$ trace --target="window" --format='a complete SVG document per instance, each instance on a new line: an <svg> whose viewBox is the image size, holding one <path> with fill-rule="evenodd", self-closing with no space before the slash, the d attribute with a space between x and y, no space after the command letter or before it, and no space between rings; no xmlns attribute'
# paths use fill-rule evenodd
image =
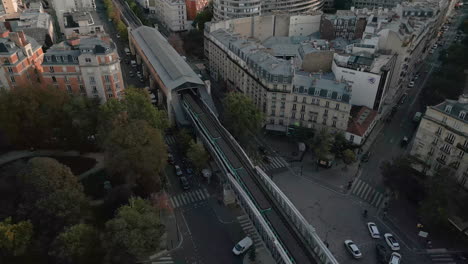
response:
<svg viewBox="0 0 468 264"><path fill-rule="evenodd" d="M52 73L56 72L54 71L54 67L52 66L49 67L49 72Z"/></svg>
<svg viewBox="0 0 468 264"><path fill-rule="evenodd" d="M338 102L335 107L336 110L339 110L340 109L340 105Z"/></svg>
<svg viewBox="0 0 468 264"><path fill-rule="evenodd" d="M447 117L445 116L443 116L442 120L442 124L443 122L445 124L447 120Z"/></svg>
<svg viewBox="0 0 468 264"><path fill-rule="evenodd" d="M296 112L292 112L291 117L293 119L295 119Z"/></svg>
<svg viewBox="0 0 468 264"><path fill-rule="evenodd" d="M441 154L439 158L440 161L445 162L446 160L446 155L442 154Z"/></svg>
<svg viewBox="0 0 468 264"><path fill-rule="evenodd" d="M107 93L108 98L112 98L113 96L112 92L111 94L110 92L108 95Z"/></svg>
<svg viewBox="0 0 468 264"><path fill-rule="evenodd" d="M462 158L464 155L464 151L462 150L460 150L458 154L458 157Z"/></svg>
<svg viewBox="0 0 468 264"><path fill-rule="evenodd" d="M298 97L296 96L294 96L294 102L297 102L298 101Z"/></svg>
<svg viewBox="0 0 468 264"><path fill-rule="evenodd" d="M327 116L328 114L328 109L325 109L324 114L322 115Z"/></svg>
<svg viewBox="0 0 468 264"><path fill-rule="evenodd" d="M97 92L97 87L96 86L92 86L92 92L93 94L97 94L98 90Z"/></svg>
<svg viewBox="0 0 468 264"><path fill-rule="evenodd" d="M111 85L106 85L106 91L108 92L112 92L112 88Z"/></svg>
<svg viewBox="0 0 468 264"><path fill-rule="evenodd" d="M465 111L460 111L459 116L460 119L465 119L466 113Z"/></svg>
<svg viewBox="0 0 468 264"><path fill-rule="evenodd" d="M301 111L304 112L305 110L305 105L302 105L301 107Z"/></svg>
<svg viewBox="0 0 468 264"><path fill-rule="evenodd" d="M296 104L293 104L292 110L295 111L296 109Z"/></svg>
<svg viewBox="0 0 468 264"><path fill-rule="evenodd" d="M463 147L466 149L468 149L468 140L465 140L463 144Z"/></svg>
<svg viewBox="0 0 468 264"><path fill-rule="evenodd" d="M436 134L440 136L442 132L442 128L440 127L439 126L436 132Z"/></svg>
<svg viewBox="0 0 468 264"><path fill-rule="evenodd" d="M8 71L9 73L13 73L13 68L12 67L8 67Z"/></svg>
<svg viewBox="0 0 468 264"><path fill-rule="evenodd" d="M275 110L273 108L271 111L271 116L275 116Z"/></svg>
<svg viewBox="0 0 468 264"><path fill-rule="evenodd" d="M303 120L305 119L305 114L303 113L300 114L300 119Z"/></svg>
<svg viewBox="0 0 468 264"><path fill-rule="evenodd" d="M431 155L433 155L435 150L434 147L431 147L431 148L428 154Z"/></svg>
<svg viewBox="0 0 468 264"><path fill-rule="evenodd" d="M302 103L307 103L307 98L305 97L302 98Z"/></svg>
<svg viewBox="0 0 468 264"><path fill-rule="evenodd" d="M69 83L69 80L67 76L64 76L64 81L67 83Z"/></svg>
<svg viewBox="0 0 468 264"><path fill-rule="evenodd" d="M92 76L90 76L89 79L90 83L93 84L95 83L95 78Z"/></svg>
<svg viewBox="0 0 468 264"><path fill-rule="evenodd" d="M453 143L455 140L455 135L451 133L449 133L446 138L445 140L451 144L453 144Z"/></svg>
<svg viewBox="0 0 468 264"><path fill-rule="evenodd" d="M328 109L329 105L329 101L326 101L325 107L327 107Z"/></svg>
<svg viewBox="0 0 468 264"><path fill-rule="evenodd" d="M449 144L444 144L441 149L442 151L448 154L450 154L450 152L451 148Z"/></svg>
<svg viewBox="0 0 468 264"><path fill-rule="evenodd" d="M71 85L66 85L67 91L68 93L72 93L72 89Z"/></svg>
<svg viewBox="0 0 468 264"><path fill-rule="evenodd" d="M332 123L332 127L336 127L336 122L337 124L336 120L333 120Z"/></svg>
<svg viewBox="0 0 468 264"><path fill-rule="evenodd" d="M446 105L445 110L445 112L450 113L452 109L452 106L450 105Z"/></svg>
<svg viewBox="0 0 468 264"><path fill-rule="evenodd" d="M90 63L91 62L91 58L85 58L85 62Z"/></svg>
<svg viewBox="0 0 468 264"><path fill-rule="evenodd" d="M81 76L77 76L77 79L80 84L82 81Z"/></svg>
<svg viewBox="0 0 468 264"><path fill-rule="evenodd" d="M79 88L81 93L86 95L86 91L83 85L80 85Z"/></svg>
<svg viewBox="0 0 468 264"><path fill-rule="evenodd" d="M57 80L55 76L52 76L52 81L53 83L57 83Z"/></svg>
<svg viewBox="0 0 468 264"><path fill-rule="evenodd" d="M106 83L110 83L110 76L109 75L105 75L104 78Z"/></svg>
<svg viewBox="0 0 468 264"><path fill-rule="evenodd" d="M10 79L12 83L15 83L16 81L14 76L10 76Z"/></svg>

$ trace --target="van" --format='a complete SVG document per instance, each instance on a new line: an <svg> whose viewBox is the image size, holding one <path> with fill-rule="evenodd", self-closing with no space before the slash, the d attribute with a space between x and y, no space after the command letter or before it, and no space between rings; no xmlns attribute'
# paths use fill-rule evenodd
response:
<svg viewBox="0 0 468 264"><path fill-rule="evenodd" d="M124 48L124 51L127 56L129 56L131 54L129 48Z"/></svg>
<svg viewBox="0 0 468 264"><path fill-rule="evenodd" d="M236 244L232 250L235 255L239 255L245 252L252 246L253 242L251 238L247 236Z"/></svg>
<svg viewBox="0 0 468 264"><path fill-rule="evenodd" d="M413 122L417 122L416 123L420 121L422 116L422 113L420 112L416 112L413 118Z"/></svg>

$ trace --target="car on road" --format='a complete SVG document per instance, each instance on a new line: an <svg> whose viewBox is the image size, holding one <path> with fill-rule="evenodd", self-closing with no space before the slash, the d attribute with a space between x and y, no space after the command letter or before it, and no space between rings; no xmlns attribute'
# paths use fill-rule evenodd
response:
<svg viewBox="0 0 468 264"><path fill-rule="evenodd" d="M351 240L346 240L345 239L344 244L346 248L355 259L357 259L362 258L362 254L356 244Z"/></svg>
<svg viewBox="0 0 468 264"><path fill-rule="evenodd" d="M413 88L415 84L415 82L414 81L410 81L408 84L408 88Z"/></svg>
<svg viewBox="0 0 468 264"><path fill-rule="evenodd" d="M235 255L239 255L247 251L253 244L253 242L251 238L247 236L248 237L246 237L237 243L234 247L232 251Z"/></svg>
<svg viewBox="0 0 468 264"><path fill-rule="evenodd" d="M401 97L399 103L400 104L404 104L406 100L407 96L407 95L405 92Z"/></svg>
<svg viewBox="0 0 468 264"><path fill-rule="evenodd" d="M419 74L417 74L414 76L414 80L418 80L419 76Z"/></svg>
<svg viewBox="0 0 468 264"><path fill-rule="evenodd" d="M176 165L174 166L176 173L177 176L182 176L183 174L183 172L179 165Z"/></svg>
<svg viewBox="0 0 468 264"><path fill-rule="evenodd" d="M401 262L401 254L397 253L398 252L393 252L390 257L390 259L388 263L391 264L400 264Z"/></svg>
<svg viewBox="0 0 468 264"><path fill-rule="evenodd" d="M420 112L416 112L413 118L413 122L418 123L419 123L420 119L421 121L422 113Z"/></svg>
<svg viewBox="0 0 468 264"><path fill-rule="evenodd" d="M367 225L369 231L372 238L378 238L376 239L380 238L380 233L375 223L373 222L368 222Z"/></svg>
<svg viewBox="0 0 468 264"><path fill-rule="evenodd" d="M403 147L406 147L408 145L409 139L405 136L404 136L400 144L402 148Z"/></svg>
<svg viewBox="0 0 468 264"><path fill-rule="evenodd" d="M385 246L381 244L377 244L376 247L377 257L378 263L385 264L387 264L388 255L388 251L386 247Z"/></svg>
<svg viewBox="0 0 468 264"><path fill-rule="evenodd" d="M400 248L399 244L393 235L389 233L387 233L383 235L387 244L393 251L397 251L401 249Z"/></svg>
<svg viewBox="0 0 468 264"><path fill-rule="evenodd" d="M120 34L118 32L116 35L117 38L120 38Z"/></svg>
<svg viewBox="0 0 468 264"><path fill-rule="evenodd" d="M134 77L135 76L133 72L134 71L129 71L129 75L130 77Z"/></svg>
<svg viewBox="0 0 468 264"><path fill-rule="evenodd" d="M180 180L179 178L181 186L183 189L184 190L189 190L190 188L190 186L188 181L186 177L180 177Z"/></svg>
<svg viewBox="0 0 468 264"><path fill-rule="evenodd" d="M371 153L369 152L371 151L367 151L366 154L365 152L361 158L361 161L364 162L368 162L370 158Z"/></svg>

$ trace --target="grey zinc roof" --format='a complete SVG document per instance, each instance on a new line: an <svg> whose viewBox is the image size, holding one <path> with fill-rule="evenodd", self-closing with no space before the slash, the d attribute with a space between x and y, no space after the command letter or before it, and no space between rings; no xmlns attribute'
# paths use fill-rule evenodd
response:
<svg viewBox="0 0 468 264"><path fill-rule="evenodd" d="M312 95L318 90L318 97L329 98L338 101L349 103L351 95L347 88L347 84L343 82L337 82L333 76L329 75L326 76L317 74L312 74L305 72L296 72L295 77L294 75L293 83L298 93L306 93ZM341 99L338 98L341 97Z"/></svg>
<svg viewBox="0 0 468 264"><path fill-rule="evenodd" d="M468 123L468 103L462 103L456 100L452 100L446 99L445 101L435 106L431 107L434 108L441 112L442 112L460 120L462 120L467 123ZM446 106L449 105L452 107L450 111L450 113L445 112ZM459 115L463 111L466 113L464 117L464 119L461 119Z"/></svg>
<svg viewBox="0 0 468 264"><path fill-rule="evenodd" d="M137 43L152 66L156 71L166 87L171 90L180 86L187 82L197 84L204 85L203 81L198 76L174 49L160 33L157 29L145 26L141 26L131 31L131 35Z"/></svg>

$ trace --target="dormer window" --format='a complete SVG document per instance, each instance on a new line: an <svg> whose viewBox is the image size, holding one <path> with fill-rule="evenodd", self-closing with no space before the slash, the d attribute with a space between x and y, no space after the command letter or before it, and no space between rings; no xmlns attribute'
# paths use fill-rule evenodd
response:
<svg viewBox="0 0 468 264"><path fill-rule="evenodd" d="M446 113L450 113L452 109L452 106L450 105L446 105L445 110Z"/></svg>
<svg viewBox="0 0 468 264"><path fill-rule="evenodd" d="M465 111L461 111L459 114L459 118L461 119L465 119L466 113Z"/></svg>

